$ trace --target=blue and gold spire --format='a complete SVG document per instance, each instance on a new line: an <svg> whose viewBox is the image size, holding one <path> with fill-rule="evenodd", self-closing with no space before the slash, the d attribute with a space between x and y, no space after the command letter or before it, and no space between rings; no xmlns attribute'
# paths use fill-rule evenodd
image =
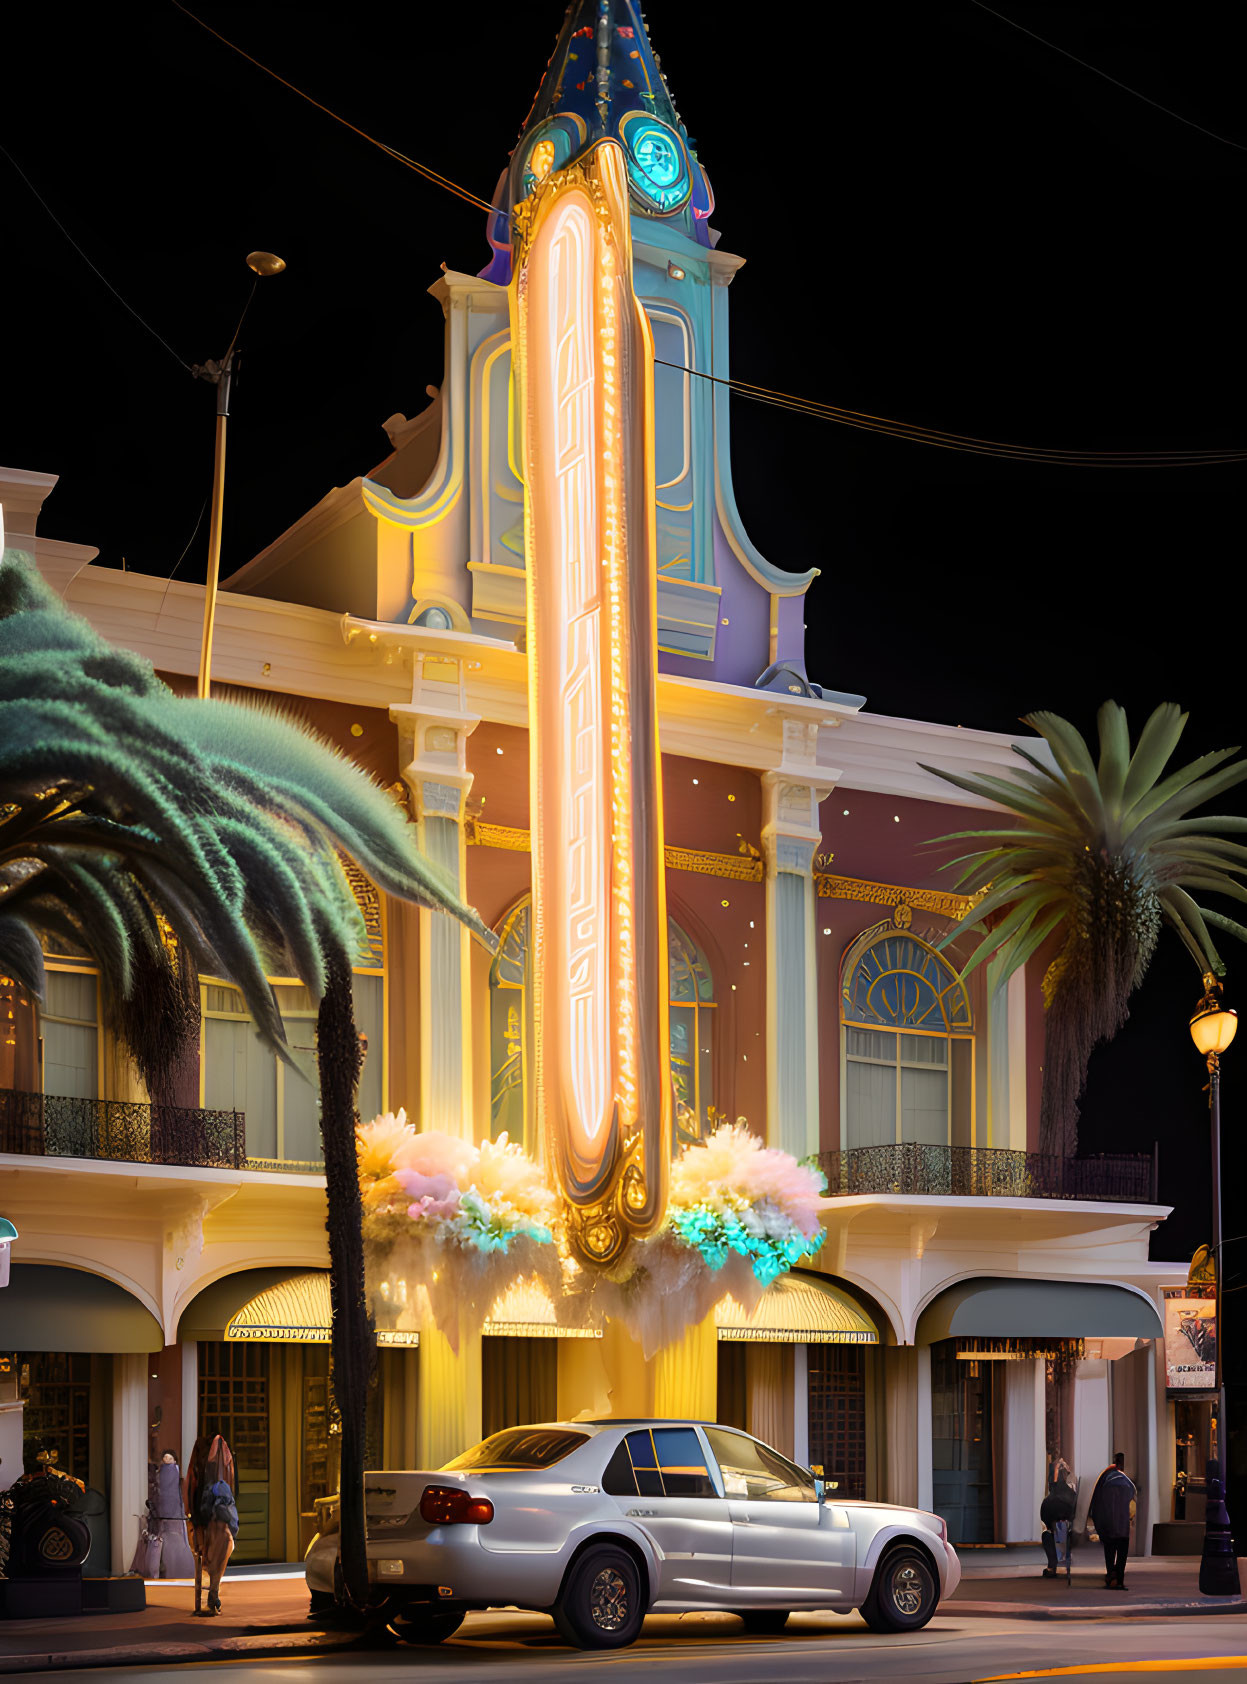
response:
<svg viewBox="0 0 1247 1684"><path fill-rule="evenodd" d="M625 152L633 213L673 221L700 244L709 244L704 225L713 208L713 195L661 71L637 0L572 0L552 56L499 187L489 221L489 239L497 254L486 273L491 280L507 280L511 242L510 213L550 171L562 168L604 139L618 142Z"/></svg>

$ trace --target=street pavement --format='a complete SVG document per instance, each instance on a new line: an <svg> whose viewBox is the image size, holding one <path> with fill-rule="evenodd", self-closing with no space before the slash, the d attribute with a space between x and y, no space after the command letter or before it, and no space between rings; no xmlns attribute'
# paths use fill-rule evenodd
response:
<svg viewBox="0 0 1247 1684"><path fill-rule="evenodd" d="M633 1649L589 1654L566 1647L546 1616L505 1610L470 1616L454 1639L439 1648L400 1644L381 1628L366 1636L323 1619L309 1620L302 1574L226 1576L221 1617L195 1619L190 1584L151 1583L146 1610L133 1614L85 1616L73 1621L0 1621L0 1674L39 1674L41 1684L60 1678L83 1684L83 1669L161 1682L197 1662L211 1662L227 1684L289 1680L289 1684L409 1684L413 1662L430 1684L496 1674L506 1684L558 1677L572 1683L608 1667L611 1684L628 1684L656 1671L673 1684L693 1678L704 1684L795 1684L922 1678L925 1684L953 1684L1045 1669L1096 1666L1095 1677L1137 1677L1139 1667L1181 1676L1195 1666L1202 1680L1223 1676L1247 1684L1247 1601L1238 1599L1228 1607L1198 1598L1196 1558L1169 1558L1131 1563L1126 1593L1104 1591L1101 1574L1076 1570L1073 1584L1042 1579L1037 1563L997 1557L993 1562L969 1559L961 1589L923 1632L909 1636L871 1635L857 1615L795 1615L780 1638L751 1638L732 1615L653 1616Z"/></svg>
<svg viewBox="0 0 1247 1684"><path fill-rule="evenodd" d="M1247 1662L1247 1621L1241 1616L1215 1620L1085 1621L1063 1624L1057 1632L1037 1622L939 1615L924 1631L907 1638L873 1636L855 1617L797 1616L782 1637L761 1641L743 1636L739 1623L728 1616L651 1617L639 1642L628 1650L591 1654L567 1648L540 1616L502 1613L471 1617L460 1635L438 1648L414 1647L375 1652L219 1662L211 1668L213 1684L411 1684L415 1668L422 1684L593 1684L732 1684L890 1684L920 1678L924 1684L983 1684L986 1680L1089 1675L1099 1684L1132 1681L1158 1673L1198 1677L1202 1684L1242 1684ZM104 1677L142 1680L144 1684L186 1684L185 1662L140 1668L128 1665L105 1669ZM40 1684L83 1684L81 1670L40 1672Z"/></svg>

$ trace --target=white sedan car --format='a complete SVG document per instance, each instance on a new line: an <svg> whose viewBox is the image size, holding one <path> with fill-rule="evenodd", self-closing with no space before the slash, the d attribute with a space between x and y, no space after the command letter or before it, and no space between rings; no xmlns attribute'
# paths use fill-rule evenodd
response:
<svg viewBox="0 0 1247 1684"><path fill-rule="evenodd" d="M369 1577L375 1594L405 1634L419 1641L440 1641L455 1631L468 1610L510 1606L549 1612L566 1640L581 1647L614 1648L635 1641L646 1613L715 1610L738 1613L750 1632L777 1633L794 1609L858 1610L874 1630L911 1631L923 1627L960 1580L960 1565L941 1518L917 1509L838 1499L814 1475L744 1432L708 1423L609 1419L517 1427L497 1433L434 1472L382 1471L365 1474ZM326 1529L312 1542L305 1561L314 1609L333 1602L338 1571L336 1530Z"/></svg>

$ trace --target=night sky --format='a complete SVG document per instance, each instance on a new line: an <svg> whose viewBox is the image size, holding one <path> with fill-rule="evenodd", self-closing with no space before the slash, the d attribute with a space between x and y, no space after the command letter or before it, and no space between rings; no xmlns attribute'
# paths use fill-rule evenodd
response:
<svg viewBox="0 0 1247 1684"><path fill-rule="evenodd" d="M1240 406L1244 335L1239 244L1247 156L1240 87L1246 24L1226 8L1001 2L999 11L1239 146L1220 143L1128 95L970 2L753 9L650 0L649 26L675 98L715 187L723 248L749 260L732 287L733 372L744 379L883 416L1010 442L1097 449L1247 447ZM244 253L265 246L286 257L290 272L261 286L247 324L231 419L223 574L247 560L323 495L385 456L384 418L420 411L442 371L442 313L425 292L442 265L475 272L488 259L483 215L370 148L232 54L165 0L106 7L24 6L7 18L0 139L108 279L188 364L222 356L249 290ZM1051 707L1087 729L1108 695L1141 720L1162 699L1190 707L1189 756L1243 738L1237 641L1244 466L1062 469L981 459L882 438L732 400L738 504L755 543L780 567L824 570L808 597L812 678L867 695L871 710L1005 731L1031 707ZM116 303L1 156L6 311L0 462L62 475L41 519L45 535L99 545L102 563L168 575L190 538L210 486L214 397ZM559 0L457 5L202 3L203 19L362 127L489 199L536 87L563 15ZM1199 1065L1185 1030L1200 981L1169 934L1122 1035L1095 1058L1083 1114L1086 1149L1161 1150L1161 1194L1179 1205L1153 1249L1183 1259L1207 1233L1207 1129ZM1237 1142L1247 1084L1247 1048L1226 1060L1227 1237L1242 1228L1233 1194L1247 1166ZM203 577L206 515L178 576ZM1231 950L1230 998L1247 968Z"/></svg>

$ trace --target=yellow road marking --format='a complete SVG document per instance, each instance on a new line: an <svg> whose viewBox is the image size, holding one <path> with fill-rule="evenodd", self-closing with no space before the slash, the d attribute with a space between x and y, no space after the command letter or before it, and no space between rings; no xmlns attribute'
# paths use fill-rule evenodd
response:
<svg viewBox="0 0 1247 1684"><path fill-rule="evenodd" d="M1106 1662L995 1675L974 1681L974 1684L1004 1684L1004 1681L1061 1677L1079 1677L1097 1674L1111 1674L1133 1672L1201 1671L1220 1669L1247 1669L1247 1656L1223 1656Z"/></svg>

